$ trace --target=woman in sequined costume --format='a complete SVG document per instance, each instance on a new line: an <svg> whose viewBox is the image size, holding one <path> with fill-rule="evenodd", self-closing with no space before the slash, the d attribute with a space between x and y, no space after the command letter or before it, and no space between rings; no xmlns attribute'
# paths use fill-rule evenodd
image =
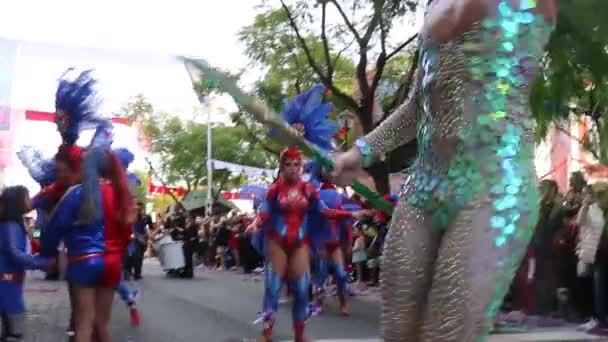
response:
<svg viewBox="0 0 608 342"><path fill-rule="evenodd" d="M447 341L462 342L483 340L493 325L493 321L531 237L538 215L539 197L534 166L534 146L531 115L528 104L530 85L539 66L545 44L553 28L557 10L555 0L434 0L428 7L421 39L421 67L409 100L376 129L356 143L354 148L343 154L335 156L336 168L333 174L339 184L346 184L362 166L369 166L378 157L413 139L418 138L419 154L404 183L384 249L382 281L383 310L382 315L383 333L385 341Z"/></svg>

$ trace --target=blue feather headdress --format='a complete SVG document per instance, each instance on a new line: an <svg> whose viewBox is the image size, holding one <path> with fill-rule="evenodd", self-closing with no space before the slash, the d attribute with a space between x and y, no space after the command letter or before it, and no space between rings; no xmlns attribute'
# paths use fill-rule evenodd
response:
<svg viewBox="0 0 608 342"><path fill-rule="evenodd" d="M72 145L76 143L81 132L85 129L93 127L106 126L111 126L110 120L100 117L98 111L101 104L96 88L97 82L92 76L92 70L88 70L81 73L76 79L70 80L64 76L72 70L70 69L64 73L59 83L56 93L55 103L56 111L56 123L64 144Z"/></svg>
<svg viewBox="0 0 608 342"><path fill-rule="evenodd" d="M17 154L18 157L27 170L31 177L42 187L48 186L54 182L56 178L55 167L55 163L53 159L45 159L42 153L30 146L24 146Z"/></svg>
<svg viewBox="0 0 608 342"><path fill-rule="evenodd" d="M125 169L127 169L134 160L135 159L134 154L127 149L125 148L118 148L113 150L114 153L116 157L120 162Z"/></svg>
<svg viewBox="0 0 608 342"><path fill-rule="evenodd" d="M113 152L125 170L127 170L131 163L133 162L135 158L134 154L125 148L118 148L113 150ZM140 186L142 183L138 176L135 174L127 171L127 177L130 185Z"/></svg>
<svg viewBox="0 0 608 342"><path fill-rule="evenodd" d="M324 97L325 87L321 85L316 85L307 92L299 95L290 102L285 103L283 111L283 118L290 126L299 125L303 128L304 138L308 141L325 151L332 151L332 138L338 130L338 124L329 118L329 114L334 109L331 104L322 102Z"/></svg>

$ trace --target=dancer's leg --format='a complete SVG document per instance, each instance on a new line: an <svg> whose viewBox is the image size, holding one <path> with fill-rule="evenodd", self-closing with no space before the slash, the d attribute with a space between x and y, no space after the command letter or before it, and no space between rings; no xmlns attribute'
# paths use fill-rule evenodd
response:
<svg viewBox="0 0 608 342"><path fill-rule="evenodd" d="M296 342L300 342L304 341L304 321L307 319L308 291L310 283L309 246L305 245L294 250L289 259L289 278L294 297L292 313L294 327L295 339Z"/></svg>
<svg viewBox="0 0 608 342"><path fill-rule="evenodd" d="M265 270L265 288L263 306L265 324L263 334L265 338L269 339L272 334L272 330L274 322L274 316L278 309L278 303L282 288L287 268L287 263L288 259L286 254L281 245L274 240L267 240L266 243L267 260Z"/></svg>
<svg viewBox="0 0 608 342"><path fill-rule="evenodd" d="M72 287L74 301L73 306L73 318L75 326L75 342L90 342L93 336L95 316L95 288L87 287L73 284Z"/></svg>
<svg viewBox="0 0 608 342"><path fill-rule="evenodd" d="M2 327L3 331L2 336L2 342L19 342L23 341L24 336L25 316L23 313L19 314L12 314L2 313Z"/></svg>
<svg viewBox="0 0 608 342"><path fill-rule="evenodd" d="M112 304L114 296L114 289L110 288L98 288L95 292L95 327L97 342L111 342L111 332L110 325Z"/></svg>
<svg viewBox="0 0 608 342"><path fill-rule="evenodd" d="M315 300L319 311L323 311L323 302L325 294L325 286L327 279L329 266L327 257L325 255L321 255L316 261L317 265L315 284Z"/></svg>
<svg viewBox="0 0 608 342"><path fill-rule="evenodd" d="M121 281L117 287L116 290L118 293L121 299L125 304L125 305L129 306L131 305L132 297L131 293L132 293L130 289L125 281Z"/></svg>
<svg viewBox="0 0 608 342"><path fill-rule="evenodd" d="M490 198L485 198L468 206L459 213L443 238L434 272L433 283L425 313L421 341L464 342L483 341L493 324L493 319L500 307L514 275L524 255L536 221L537 208L528 208L524 211L513 210L498 212L494 209L494 201ZM490 222L505 215L513 215L517 216L515 231L504 241L499 238L502 230L492 226Z"/></svg>
<svg viewBox="0 0 608 342"><path fill-rule="evenodd" d="M340 311L342 315L348 315L346 304L346 288L347 284L348 276L345 270L344 263L344 259L343 254L341 248L336 248L332 253L331 257L332 257L334 271L337 287L337 292L340 303Z"/></svg>
<svg viewBox="0 0 608 342"><path fill-rule="evenodd" d="M432 229L430 218L420 209L411 206L406 203L409 194L404 194L401 199L394 213L392 222L386 239L383 253L382 264L383 271L381 280L382 302L382 332L384 340L388 342L417 341L424 307L430 286L432 275L432 270L436 257L440 234Z"/></svg>

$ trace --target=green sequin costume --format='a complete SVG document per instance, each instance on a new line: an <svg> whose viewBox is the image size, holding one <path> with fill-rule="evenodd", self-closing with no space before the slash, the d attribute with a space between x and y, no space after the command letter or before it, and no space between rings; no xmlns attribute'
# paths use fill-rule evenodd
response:
<svg viewBox="0 0 608 342"><path fill-rule="evenodd" d="M536 14L534 0L522 0L517 9L502 0L495 12L457 39L435 47L423 38L419 77L409 100L405 103L379 127L364 138L372 153L377 156L417 137L419 144L419 155L408 173L386 242L384 251L382 285L383 303L383 336L386 341L446 341L463 342L484 340L491 326L531 237L538 216L539 200L534 162L534 147L531 115L528 104L529 88L539 66L545 44L553 28L544 16Z"/></svg>

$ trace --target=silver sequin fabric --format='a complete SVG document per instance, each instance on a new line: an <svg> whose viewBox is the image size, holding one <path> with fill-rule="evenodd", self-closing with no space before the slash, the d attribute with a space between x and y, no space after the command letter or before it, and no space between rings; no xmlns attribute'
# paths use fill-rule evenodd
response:
<svg viewBox="0 0 608 342"><path fill-rule="evenodd" d="M416 84L409 99L378 128L365 137L373 154L380 155L416 137L419 152L415 163L408 171L384 248L381 283L383 299L382 325L384 341L472 342L484 340L491 326L531 237L538 214L539 198L534 167L534 147L531 115L528 102L529 88L544 52L543 48L553 28L544 18L534 13L534 0L523 0L517 9L502 0L494 13L457 39L437 46L425 40L421 41L420 69Z"/></svg>

